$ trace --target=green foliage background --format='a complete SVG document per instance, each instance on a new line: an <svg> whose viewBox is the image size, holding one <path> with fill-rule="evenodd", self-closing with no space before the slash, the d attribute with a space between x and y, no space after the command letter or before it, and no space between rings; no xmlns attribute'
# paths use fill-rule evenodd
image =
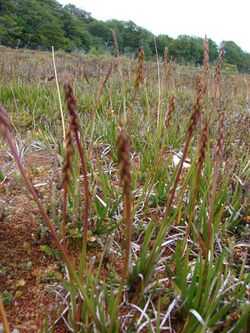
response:
<svg viewBox="0 0 250 333"><path fill-rule="evenodd" d="M16 48L28 48L40 50L48 50L53 45L56 49L60 49L68 52L79 51L86 53L103 54L114 54L111 29L116 31L121 53L132 58L136 57L142 45L145 51L146 59L150 60L154 58L156 52L155 48L154 35L146 29L138 26L132 21L126 21L110 20L105 22L94 19L91 14L70 4L63 6L54 0L0 0L0 45ZM156 42L159 55L163 58L164 48L168 47L168 56L173 59L182 64L193 64L198 65L202 64L203 54L203 39L198 37L182 35L175 39L172 38L167 35L160 35L156 37ZM232 41L225 41L225 62L229 64L236 65L239 72L250 72L250 54L243 51L237 44ZM210 62L214 63L218 55L218 45L210 39L209 41L210 51Z"/></svg>

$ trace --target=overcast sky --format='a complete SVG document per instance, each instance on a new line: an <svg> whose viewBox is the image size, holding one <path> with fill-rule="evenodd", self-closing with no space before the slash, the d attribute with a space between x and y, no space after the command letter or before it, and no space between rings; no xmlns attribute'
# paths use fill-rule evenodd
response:
<svg viewBox="0 0 250 333"><path fill-rule="evenodd" d="M166 34L172 37L176 37L181 34L192 35L202 37L206 34L218 44L223 40L231 40L235 42L245 51L250 52L250 0L167 0L92 0L58 0L63 4L71 3L84 10L91 13L94 18L102 20L115 19L127 21L132 20L138 25L147 29L156 35L161 34Z"/></svg>

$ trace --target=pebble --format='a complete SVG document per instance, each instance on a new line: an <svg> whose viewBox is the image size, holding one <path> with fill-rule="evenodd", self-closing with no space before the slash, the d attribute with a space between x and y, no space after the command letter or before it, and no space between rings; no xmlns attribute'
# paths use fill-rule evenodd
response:
<svg viewBox="0 0 250 333"><path fill-rule="evenodd" d="M2 183L0 183L0 193L5 193L5 185Z"/></svg>
<svg viewBox="0 0 250 333"><path fill-rule="evenodd" d="M4 333L4 331L3 324L0 324L0 333ZM19 333L21 332L17 329L13 329L12 333Z"/></svg>

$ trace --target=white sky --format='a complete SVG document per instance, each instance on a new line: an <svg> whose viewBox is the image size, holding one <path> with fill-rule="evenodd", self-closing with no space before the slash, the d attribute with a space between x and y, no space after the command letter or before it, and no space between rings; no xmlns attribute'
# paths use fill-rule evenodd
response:
<svg viewBox="0 0 250 333"><path fill-rule="evenodd" d="M181 34L193 35L202 37L206 34L218 44L223 40L232 40L245 51L250 52L250 0L158 0L83 0L57 0L62 4L71 3L84 10L91 13L94 18L102 20L114 19L127 21L132 20L138 25L149 30L156 35L161 34L166 34L172 37L176 37Z"/></svg>

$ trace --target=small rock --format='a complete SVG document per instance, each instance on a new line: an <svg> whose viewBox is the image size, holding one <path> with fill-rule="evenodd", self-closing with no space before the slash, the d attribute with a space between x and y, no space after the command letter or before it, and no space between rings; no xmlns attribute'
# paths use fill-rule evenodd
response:
<svg viewBox="0 0 250 333"><path fill-rule="evenodd" d="M3 324L0 324L0 333L4 333L4 331ZM19 333L21 332L17 329L15 329L11 332L14 333Z"/></svg>
<svg viewBox="0 0 250 333"><path fill-rule="evenodd" d="M5 193L5 185L2 183L0 183L0 193Z"/></svg>
<svg viewBox="0 0 250 333"><path fill-rule="evenodd" d="M0 221L3 221L4 220L6 216L6 212L5 207L0 207Z"/></svg>

